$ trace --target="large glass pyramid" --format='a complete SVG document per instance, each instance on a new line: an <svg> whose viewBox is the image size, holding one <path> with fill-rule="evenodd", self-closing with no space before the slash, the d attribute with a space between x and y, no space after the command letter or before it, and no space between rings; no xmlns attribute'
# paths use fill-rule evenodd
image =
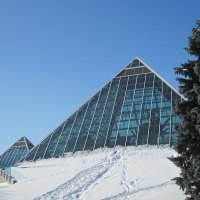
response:
<svg viewBox="0 0 200 200"><path fill-rule="evenodd" d="M0 168L5 169L5 168L13 166L24 156L34 147L33 145L26 137L22 137L0 156Z"/></svg>
<svg viewBox="0 0 200 200"><path fill-rule="evenodd" d="M69 152L73 153L77 151L92 150L99 148L109 147L112 148L118 145L124 146L150 144L148 145L154 145L167 144L171 145L175 142L176 138L174 127L179 123L179 118L173 114L173 107L176 101L181 101L182 97L165 81L161 77L142 61L138 58L136 58L90 99L66 120L45 138L22 159L25 160L31 160L44 159L54 157L60 157Z"/></svg>

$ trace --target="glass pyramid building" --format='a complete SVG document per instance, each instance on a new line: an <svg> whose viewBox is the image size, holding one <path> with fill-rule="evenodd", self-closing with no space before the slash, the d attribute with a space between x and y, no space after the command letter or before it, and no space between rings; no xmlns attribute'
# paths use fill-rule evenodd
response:
<svg viewBox="0 0 200 200"><path fill-rule="evenodd" d="M33 160L64 156L68 152L84 151L107 147L113 148L118 145L124 146L137 145L142 145L146 144L153 145L167 144L171 145L176 141L175 127L179 122L179 118L173 114L173 107L176 101L181 101L182 98L178 92L174 89L154 71L142 61L138 58L136 58L118 74L66 120L62 123L27 154L22 160Z"/></svg>
<svg viewBox="0 0 200 200"><path fill-rule="evenodd" d="M14 166L17 162L31 150L34 146L26 137L22 137L0 156L0 168L4 169L8 167Z"/></svg>

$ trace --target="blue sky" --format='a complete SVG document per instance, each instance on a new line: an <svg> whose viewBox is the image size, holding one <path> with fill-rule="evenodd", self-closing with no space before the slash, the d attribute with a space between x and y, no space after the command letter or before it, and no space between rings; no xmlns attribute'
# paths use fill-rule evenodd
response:
<svg viewBox="0 0 200 200"><path fill-rule="evenodd" d="M200 18L200 0L176 0L172 1L156 0L61 0L41 0L19 1L1 0L0 5L0 101L0 154L23 135L36 144L80 106L137 55L172 85L177 89L173 68L186 61L189 57L183 48L187 46L187 38L190 34L196 19Z"/></svg>

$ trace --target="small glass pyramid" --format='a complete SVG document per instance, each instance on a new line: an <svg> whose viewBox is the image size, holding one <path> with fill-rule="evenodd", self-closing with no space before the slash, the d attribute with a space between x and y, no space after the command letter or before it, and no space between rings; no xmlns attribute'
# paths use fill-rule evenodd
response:
<svg viewBox="0 0 200 200"><path fill-rule="evenodd" d="M107 147L113 148L118 145L125 146L136 145L145 145L143 144L154 145L167 144L171 145L176 141L175 127L179 122L179 118L173 114L173 107L176 101L181 101L182 98L180 94L175 90L163 79L161 77L142 61L138 58L136 58L116 76L99 91L73 114L46 137L25 156L21 161L26 160L33 160L64 156L68 152L84 151Z"/></svg>
<svg viewBox="0 0 200 200"><path fill-rule="evenodd" d="M4 169L4 168L13 166L26 154L35 146L25 137L22 137L0 156L0 168Z"/></svg>

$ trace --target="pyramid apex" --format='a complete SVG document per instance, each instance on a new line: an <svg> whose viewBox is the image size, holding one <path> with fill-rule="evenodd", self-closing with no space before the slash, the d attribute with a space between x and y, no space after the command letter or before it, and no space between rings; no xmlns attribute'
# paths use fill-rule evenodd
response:
<svg viewBox="0 0 200 200"><path fill-rule="evenodd" d="M132 61L130 62L126 68L130 68L141 67L145 66L144 62L138 57L134 57Z"/></svg>
<svg viewBox="0 0 200 200"><path fill-rule="evenodd" d="M136 59L140 60L140 58L136 56L136 57L133 58L133 60L137 60Z"/></svg>

